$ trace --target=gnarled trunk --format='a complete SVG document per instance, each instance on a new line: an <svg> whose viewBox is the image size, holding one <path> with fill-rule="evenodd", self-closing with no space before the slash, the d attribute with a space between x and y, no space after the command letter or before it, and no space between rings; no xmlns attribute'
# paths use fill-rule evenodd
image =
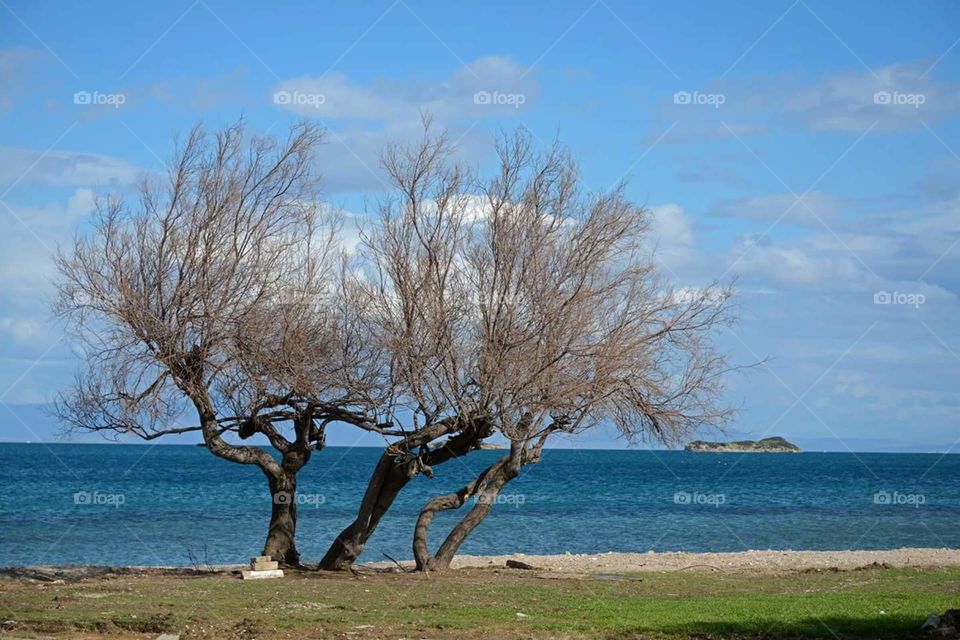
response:
<svg viewBox="0 0 960 640"><path fill-rule="evenodd" d="M478 486L485 476L494 467L490 467L473 481L455 493L446 494L432 499L424 506L419 515L414 532L413 551L417 569L421 571L427 571L432 569L432 559L430 555L428 538L429 528L437 512L460 508L475 494Z"/></svg>
<svg viewBox="0 0 960 640"><path fill-rule="evenodd" d="M300 566L300 557L295 543L297 516L297 474L310 458L310 448L294 448L283 454L279 472L263 469L268 481L271 497L271 516L267 538L261 555L269 556L275 561L291 566Z"/></svg>
<svg viewBox="0 0 960 640"><path fill-rule="evenodd" d="M389 508L401 490L416 473L409 473L409 464L387 450L381 457L370 479L357 516L337 537L320 562L319 568L323 570L347 570L362 552L365 544L374 531L383 515Z"/></svg>
<svg viewBox="0 0 960 640"><path fill-rule="evenodd" d="M383 453L370 479L357 516L336 538L321 561L319 567L323 570L347 570L360 555L366 543L403 488L420 472L432 478L432 467L454 458L462 456L479 447L484 438L490 435L492 429L489 421L477 419L469 427L453 436L442 446L430 451L424 451L418 455L396 453L397 444ZM406 450L426 443L454 429L453 424L436 425L433 432L426 430L412 436L403 444Z"/></svg>
<svg viewBox="0 0 960 640"><path fill-rule="evenodd" d="M288 565L295 566L299 565L299 556L295 542L297 514L296 485L296 474L283 472L277 476L268 476L268 480L272 503L268 534L263 548L262 555L270 557L274 560Z"/></svg>
<svg viewBox="0 0 960 640"><path fill-rule="evenodd" d="M275 561L291 566L299 566L299 556L295 541L297 513L296 475L310 459L312 450L323 448L325 442L323 428L317 429L314 425L311 407L297 413L294 419L296 438L293 442L288 441L276 431L268 420L262 420L254 415L247 420L248 430L241 429L240 436L243 440L259 432L266 436L274 448L281 452L281 458L279 462L271 455L259 447L230 444L224 440L208 391L197 383L191 396L199 416L205 445L214 455L236 463L256 465L267 478L271 500L271 517L262 555L269 556Z"/></svg>
<svg viewBox="0 0 960 640"><path fill-rule="evenodd" d="M417 570L422 571L431 571L447 569L461 546L470 534L490 513L504 487L520 473L522 450L515 445L511 449L511 453L501 458L482 472L470 483L455 493L440 496L429 501L421 511L414 533L413 549ZM435 555L430 556L428 539L429 527L437 512L462 507L471 497L475 497L475 505L451 530Z"/></svg>

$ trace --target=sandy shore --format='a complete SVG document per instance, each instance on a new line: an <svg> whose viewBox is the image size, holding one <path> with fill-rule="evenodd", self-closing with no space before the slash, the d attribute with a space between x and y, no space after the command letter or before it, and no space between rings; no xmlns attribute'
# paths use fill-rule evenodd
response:
<svg viewBox="0 0 960 640"><path fill-rule="evenodd" d="M700 571L746 574L774 574L821 570L836 571L854 570L867 567L899 567L937 568L960 566L960 549L904 548L884 551L792 551L756 550L726 553L699 553L671 552L534 555L521 554L490 556L459 556L454 560L453 569L504 568L509 559L531 565L539 574L591 575L642 572ZM235 573L246 566L238 564L195 567L167 567L145 566L116 567L94 566L37 566L0 568L0 577L44 581L79 580L113 575L195 575L213 573ZM388 561L356 564L357 570L397 570L396 564ZM411 560L399 563L406 568L413 568Z"/></svg>
<svg viewBox="0 0 960 640"><path fill-rule="evenodd" d="M873 565L885 565L891 567L921 567L926 568L960 566L960 549L904 548L894 550L872 551L790 551L756 550L726 553L694 553L678 552L618 553L546 555L460 556L454 560L453 568L502 566L509 560L517 560L541 569L555 572L578 573L652 572L685 570L722 571L740 573L779 573L812 570L850 570Z"/></svg>

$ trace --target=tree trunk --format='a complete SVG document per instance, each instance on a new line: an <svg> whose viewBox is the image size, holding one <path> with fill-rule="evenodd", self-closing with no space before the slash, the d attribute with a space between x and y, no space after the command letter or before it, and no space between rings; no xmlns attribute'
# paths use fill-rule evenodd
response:
<svg viewBox="0 0 960 640"><path fill-rule="evenodd" d="M489 514L503 488L518 473L510 473L510 466L504 466L496 471L488 480L486 486L477 495L477 500L475 505L459 523L452 529L431 561L430 570L441 570L449 568L451 562L462 544L470 534Z"/></svg>
<svg viewBox="0 0 960 640"><path fill-rule="evenodd" d="M267 536L262 555L270 556L273 560L292 567L300 567L300 557L295 543L297 516L297 473L309 461L311 450L305 446L292 448L283 454L279 472L263 469L268 481L271 497L271 517Z"/></svg>
<svg viewBox="0 0 960 640"><path fill-rule="evenodd" d="M403 488L420 472L432 477L432 467L453 458L462 456L479 447L482 440L490 434L491 428L488 421L477 420L468 428L450 438L442 447L413 456L399 455L389 449L383 453L370 479L357 516L336 538L321 561L319 567L323 570L347 570L361 554L366 543ZM443 431L436 433L426 432L412 435L422 444L452 430L451 426L445 426Z"/></svg>
<svg viewBox="0 0 960 640"><path fill-rule="evenodd" d="M429 501L422 509L417 521L414 534L413 550L417 571L428 571L432 569L432 559L430 555L428 538L429 528L437 512L461 508L474 495L486 476L500 464L502 460L489 467L476 478L457 492L439 496Z"/></svg>
<svg viewBox="0 0 960 640"><path fill-rule="evenodd" d="M276 476L268 476L272 505L268 534L263 550L262 555L269 556L275 561L292 566L299 566L299 556L295 542L297 514L296 483L296 473L284 471Z"/></svg>
<svg viewBox="0 0 960 640"><path fill-rule="evenodd" d="M519 447L513 446L510 453L487 468L470 483L457 492L434 498L422 509L415 528L413 549L418 571L432 571L448 569L454 557L465 540L490 512L502 490L510 481L520 474L522 452ZM429 556L428 539L428 530L435 514L439 511L461 508L472 496L476 496L476 504L452 529L434 556Z"/></svg>
<svg viewBox="0 0 960 640"><path fill-rule="evenodd" d="M388 451L382 455L370 479L356 519L342 531L331 545L319 565L319 569L335 571L348 569L362 552L365 544L376 528L380 520L392 504L403 487L416 475L416 471L411 471L409 462L401 459Z"/></svg>
<svg viewBox="0 0 960 640"><path fill-rule="evenodd" d="M192 397L199 416L205 445L214 455L236 463L256 465L267 477L271 498L271 517L266 541L261 555L269 556L274 560L289 566L299 566L299 554L296 548L295 540L297 511L296 506L296 476L311 456L311 445L307 436L313 420L308 412L295 418L298 436L295 443L282 442L278 443L271 439L271 444L283 454L279 464L274 457L259 447L231 444L224 441L208 394L205 389L194 393ZM318 441L316 446L322 447L322 443Z"/></svg>

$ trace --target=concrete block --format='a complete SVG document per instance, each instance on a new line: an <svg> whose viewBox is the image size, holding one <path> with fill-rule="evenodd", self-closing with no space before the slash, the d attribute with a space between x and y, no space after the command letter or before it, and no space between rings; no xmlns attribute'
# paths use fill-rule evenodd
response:
<svg viewBox="0 0 960 640"><path fill-rule="evenodd" d="M256 571L247 571L245 570L241 572L243 580L267 579L276 578L281 578L285 575L282 570Z"/></svg>

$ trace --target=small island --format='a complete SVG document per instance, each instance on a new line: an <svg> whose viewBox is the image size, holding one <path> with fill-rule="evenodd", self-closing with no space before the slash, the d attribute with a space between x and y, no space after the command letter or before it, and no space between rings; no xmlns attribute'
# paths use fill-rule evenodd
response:
<svg viewBox="0 0 960 640"><path fill-rule="evenodd" d="M727 442L710 442L700 440L689 442L683 450L693 452L750 452L773 453L797 453L802 452L800 448L781 437L771 437L755 441L747 440Z"/></svg>
<svg viewBox="0 0 960 640"><path fill-rule="evenodd" d="M496 443L486 442L481 442L477 448L481 450L506 450L510 448L505 445ZM440 448L446 445L448 441L447 439L439 441L434 448Z"/></svg>

